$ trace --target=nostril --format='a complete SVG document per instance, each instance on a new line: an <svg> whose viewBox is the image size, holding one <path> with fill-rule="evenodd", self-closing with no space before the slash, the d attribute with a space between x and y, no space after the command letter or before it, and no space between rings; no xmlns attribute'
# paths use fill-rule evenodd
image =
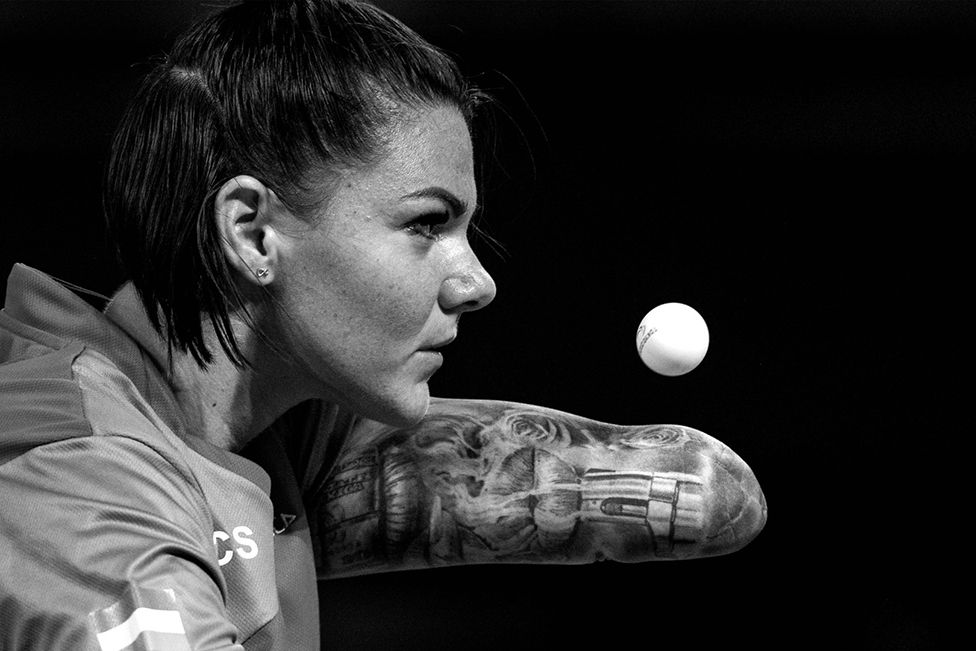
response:
<svg viewBox="0 0 976 651"><path fill-rule="evenodd" d="M465 312L478 310L489 304L494 298L496 290L494 282L487 272L481 271L457 275L445 280L441 289L440 301L443 308L446 312Z"/></svg>

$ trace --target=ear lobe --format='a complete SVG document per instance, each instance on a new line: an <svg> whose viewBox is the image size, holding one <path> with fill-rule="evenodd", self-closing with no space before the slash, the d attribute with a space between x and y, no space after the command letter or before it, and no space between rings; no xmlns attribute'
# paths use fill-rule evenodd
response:
<svg viewBox="0 0 976 651"><path fill-rule="evenodd" d="M270 204L270 189L252 176L239 175L225 182L217 192L214 202L214 215L224 254L231 265L248 281L258 285L267 285L272 279L274 274L275 252L272 247L266 246ZM259 275L258 270L267 270Z"/></svg>

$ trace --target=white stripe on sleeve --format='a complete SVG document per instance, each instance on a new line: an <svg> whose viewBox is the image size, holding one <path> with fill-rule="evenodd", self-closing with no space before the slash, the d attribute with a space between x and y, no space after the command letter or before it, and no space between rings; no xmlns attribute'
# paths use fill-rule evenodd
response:
<svg viewBox="0 0 976 651"><path fill-rule="evenodd" d="M97 638L101 651L120 651L133 643L141 633L148 632L169 633L186 635L179 611L173 610L163 610L141 607L135 610L126 621L112 628L97 634Z"/></svg>

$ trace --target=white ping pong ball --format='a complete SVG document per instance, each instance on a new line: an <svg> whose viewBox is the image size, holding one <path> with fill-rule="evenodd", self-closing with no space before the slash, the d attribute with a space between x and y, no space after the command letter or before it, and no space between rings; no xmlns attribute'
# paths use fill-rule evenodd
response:
<svg viewBox="0 0 976 651"><path fill-rule="evenodd" d="M709 344L709 331L703 318L696 310L685 304L672 302L659 305L648 312L642 320L637 332L637 350L644 364L657 373L666 376L680 376L694 370L704 358Z"/></svg>

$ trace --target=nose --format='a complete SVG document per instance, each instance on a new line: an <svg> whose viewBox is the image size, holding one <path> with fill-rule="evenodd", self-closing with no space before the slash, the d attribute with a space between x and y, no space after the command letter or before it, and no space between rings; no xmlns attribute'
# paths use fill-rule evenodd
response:
<svg viewBox="0 0 976 651"><path fill-rule="evenodd" d="M443 282L440 289L439 300L442 309L447 313L459 313L477 310L486 306L494 299L496 292L496 283L471 252L469 259L469 263L447 277Z"/></svg>

